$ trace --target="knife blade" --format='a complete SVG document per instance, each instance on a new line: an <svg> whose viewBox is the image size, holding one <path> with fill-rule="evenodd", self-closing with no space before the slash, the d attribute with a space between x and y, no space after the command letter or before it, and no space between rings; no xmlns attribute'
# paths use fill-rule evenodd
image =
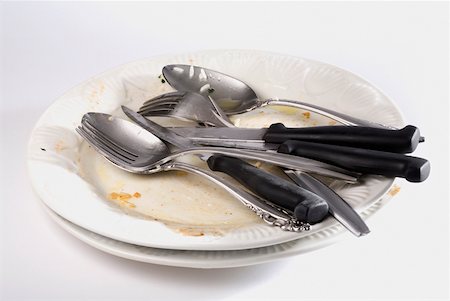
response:
<svg viewBox="0 0 450 301"><path fill-rule="evenodd" d="M237 128L228 128L224 127L214 128L172 128L173 131L182 136L189 138L198 143L206 145L227 146L231 143L244 142L250 143L263 149L274 149L276 144L280 144L289 140L300 140L302 141L353 147L399 153L409 153L414 151L421 140L420 132L416 127L409 125L401 129L387 129L357 126L325 126L294 128L286 128L282 123L276 123L267 128L259 129Z"/></svg>
<svg viewBox="0 0 450 301"><path fill-rule="evenodd" d="M316 178L300 171L287 170L286 173L296 184L306 189L307 189L323 198L328 203L330 214L352 233L358 237L368 234L370 231L367 225L353 208L341 197L333 190Z"/></svg>
<svg viewBox="0 0 450 301"><path fill-rule="evenodd" d="M279 140L282 144L270 143L274 140L267 138L268 133L276 136L279 129L281 129L281 136L285 138L290 136L282 133L286 128L280 124L276 124L267 129L244 129L245 138L249 138L253 135L256 139L246 141L237 139L242 139L239 135L241 129L237 128L190 128L186 129L173 128L174 133L178 132L185 135L179 135L191 140L194 144L201 145L207 145L240 148L247 148L261 150L276 150L277 153L285 153L320 161L333 165L358 173L380 175L388 177L399 177L404 178L411 182L423 182L429 176L430 170L430 165L428 161L422 158L405 155L401 153L392 152L369 149L352 146L346 146L300 140ZM347 142L355 141L355 144L360 146L354 136L348 135L350 138ZM359 127L345 126L344 128L354 128L357 132ZM376 137L376 140L383 141L383 137ZM346 136L339 134L344 138L340 139L345 142ZM296 132L302 129L292 129ZM199 135L208 137L198 137ZM319 136L310 135L315 137Z"/></svg>

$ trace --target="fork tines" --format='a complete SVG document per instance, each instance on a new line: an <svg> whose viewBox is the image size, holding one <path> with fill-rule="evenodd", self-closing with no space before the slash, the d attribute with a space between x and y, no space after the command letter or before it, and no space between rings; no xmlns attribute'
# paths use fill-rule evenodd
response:
<svg viewBox="0 0 450 301"><path fill-rule="evenodd" d="M134 162L138 156L136 154L132 153L121 146L114 141L109 138L90 123L86 120L83 120L82 125L75 130L92 146L109 160L117 164L124 164L122 163L130 164Z"/></svg>

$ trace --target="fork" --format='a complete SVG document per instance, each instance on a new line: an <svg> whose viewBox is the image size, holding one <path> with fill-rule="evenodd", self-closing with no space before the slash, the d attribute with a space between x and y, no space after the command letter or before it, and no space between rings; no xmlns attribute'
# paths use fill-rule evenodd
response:
<svg viewBox="0 0 450 301"><path fill-rule="evenodd" d="M163 171L180 170L195 174L202 176L220 186L254 212L268 224L279 227L283 230L297 232L308 231L310 228L309 224L300 221L294 218L292 214L277 206L269 203L255 195L244 190L238 187L227 180L217 176L212 172L186 163L169 160L164 163L159 163L149 157L147 143L152 138L150 133L145 134L148 136L130 135L131 134L141 131L140 127L124 120L113 119L113 122L120 122L122 128L128 127L128 131L119 131L117 130L108 132L102 131L101 127L96 127L95 122L89 122L90 119L100 117L99 122L105 121L104 116L97 114L96 116L91 114L91 118L83 118L81 126L76 129L79 134L99 153L108 160L117 166L131 173L144 174L150 174ZM135 139L134 143L124 143L124 134L128 140ZM218 159L217 155L210 158Z"/></svg>
<svg viewBox="0 0 450 301"><path fill-rule="evenodd" d="M234 127L234 125L223 111L216 104L211 98L199 97L199 94L191 92L170 92L156 97L144 102L138 112L140 114L146 116L172 117L177 119L193 121L207 126L226 127Z"/></svg>

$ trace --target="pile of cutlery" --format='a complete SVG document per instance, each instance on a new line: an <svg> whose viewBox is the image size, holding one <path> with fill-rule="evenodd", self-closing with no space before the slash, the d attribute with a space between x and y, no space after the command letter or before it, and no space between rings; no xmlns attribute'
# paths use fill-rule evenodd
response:
<svg viewBox="0 0 450 301"><path fill-rule="evenodd" d="M430 164L426 159L404 155L413 152L424 139L417 128L410 125L397 129L363 120L314 105L297 101L272 99L260 100L249 86L234 77L205 68L188 65L168 65L163 68L163 76L171 86L177 90L146 101L137 112L123 106L122 110L133 122L125 120L106 114L92 112L85 114L77 130L83 138L108 160L121 168L134 173L149 174L161 171L182 170L203 176L220 186L255 212L267 223L289 231L304 231L330 214L357 237L370 233L367 225L350 205L315 175L320 175L352 183L357 182L359 177L366 174L404 178L410 182L423 182L430 174ZM282 123L272 124L269 128L259 129L236 128L227 116L250 111L267 105L283 105L308 110L333 119L343 125L296 128L286 128ZM160 116L197 122L197 127L174 128L164 127L147 118ZM291 180L274 175L247 162L242 159L266 162L280 167ZM206 162L212 171L176 161L179 156L196 154ZM247 188L239 187L211 171L226 173ZM171 151L165 143L174 147L175 151Z"/></svg>

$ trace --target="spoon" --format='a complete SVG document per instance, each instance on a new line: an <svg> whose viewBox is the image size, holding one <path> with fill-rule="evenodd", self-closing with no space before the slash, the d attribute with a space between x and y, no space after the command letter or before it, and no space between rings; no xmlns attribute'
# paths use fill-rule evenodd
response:
<svg viewBox="0 0 450 301"><path fill-rule="evenodd" d="M322 107L300 101L272 99L263 100L259 99L253 89L245 83L240 80L226 74L216 71L198 66L178 64L174 64L165 66L162 71L164 77L171 86L179 91L188 91L195 92L212 97L217 104L229 115L244 113L255 109L269 105L277 105L288 106L311 111L332 119L344 125L357 126L362 126L394 129L391 127L360 119ZM424 142L424 138L420 136L420 142Z"/></svg>

